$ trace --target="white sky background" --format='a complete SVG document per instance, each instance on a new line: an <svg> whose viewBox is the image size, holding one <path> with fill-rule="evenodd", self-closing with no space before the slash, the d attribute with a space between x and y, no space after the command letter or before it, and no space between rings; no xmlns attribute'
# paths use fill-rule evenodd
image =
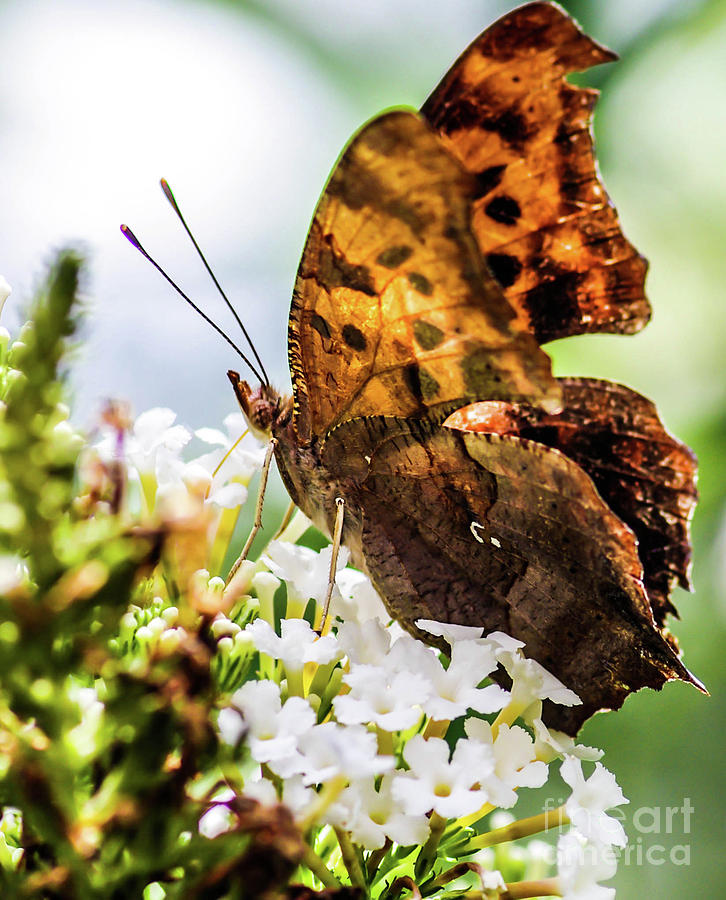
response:
<svg viewBox="0 0 726 900"><path fill-rule="evenodd" d="M56 247L72 244L88 252L87 316L75 381L77 422L90 425L103 397L128 397L138 412L153 405L171 405L190 426L215 425L235 404L224 372L239 363L227 346L196 317L121 236L117 226L125 221L178 282L235 337L233 325L157 185L165 175L218 276L255 338L269 372L283 388L288 380L285 352L287 308L297 263L314 205L332 164L346 140L363 121L389 104L420 104L453 59L480 30L513 4L491 0L452 0L444 17L441 5L420 0L270 0L294 22L304 23L321 45L349 55L353 84L338 84L313 53L306 53L257 19L215 4L171 2L108 4L77 0L25 0L0 6L0 271L15 289L2 316L11 331L22 319L22 306ZM648 185L648 176L672 156L678 179L683 177L678 134L692 133L712 96L702 92L696 105L678 67L687 65L677 46L667 68L669 97L658 94L658 66L646 61L635 96L619 107L613 88L599 110L603 118L611 109L610 150L637 157L633 182L618 168L619 183L608 182L634 241L642 231L653 264L653 248L634 188L648 198L661 182ZM672 0L611 0L602 40L617 44L627 29ZM658 393L628 368L637 344L615 339L626 371L606 373ZM714 144L724 133L702 128L709 159L719 158ZM671 347L653 324L645 333L663 353ZM667 298L660 300L664 323L669 318ZM702 179L707 193L708 168L696 168ZM656 99L648 104L648 83Z"/></svg>

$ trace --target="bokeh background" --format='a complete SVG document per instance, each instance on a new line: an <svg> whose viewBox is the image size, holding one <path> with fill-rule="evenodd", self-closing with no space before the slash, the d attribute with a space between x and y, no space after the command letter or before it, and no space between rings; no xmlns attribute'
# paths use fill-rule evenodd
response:
<svg viewBox="0 0 726 900"><path fill-rule="evenodd" d="M216 425L235 405L224 372L238 362L223 342L192 313L117 232L126 221L181 285L232 333L232 324L156 184L160 175L167 177L212 264L253 334L266 366L280 386L288 385L285 346L287 308L296 265L318 194L344 142L363 121L389 105L420 105L459 52L492 20L518 4L491 0L450 0L445 4L413 0L253 0L249 2L139 2L100 4L91 0L26 0L0 4L0 271L15 288L1 319L13 331L23 319L24 303L54 250L71 243L88 253L87 318L73 382L76 421L91 428L104 397L127 397L136 410L170 405L189 426ZM721 0L575 0L563 4L591 34L620 53L621 62L589 73L583 80L603 90L595 119L601 169L629 237L652 263L648 285L655 316L645 332L632 338L603 336L574 337L550 347L558 374L594 375L624 382L656 400L669 427L694 447L701 461L701 501L695 522L695 594L677 593L682 620L674 624L688 664L712 690L709 700L681 683L632 697L620 713L595 717L583 737L607 750L606 759L631 801L625 820L634 849L615 879L619 897L723 897L726 712L726 512L723 462L726 451L726 248L726 3ZM688 828L681 812L668 819L665 809L693 805ZM282 501L278 492L267 514L273 518Z"/></svg>

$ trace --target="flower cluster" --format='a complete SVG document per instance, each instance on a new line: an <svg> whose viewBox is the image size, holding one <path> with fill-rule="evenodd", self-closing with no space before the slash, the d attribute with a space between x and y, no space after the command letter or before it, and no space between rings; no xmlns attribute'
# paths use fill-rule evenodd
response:
<svg viewBox="0 0 726 900"><path fill-rule="evenodd" d="M423 885L443 863L474 856L486 846L571 822L573 828L561 838L559 875L549 883L551 893L572 898L612 896L612 890L596 884L614 873L607 848L624 844L622 825L605 811L626 801L611 776L599 763L586 781L581 760L595 760L602 754L546 727L541 718L543 699L571 706L580 700L541 666L523 655L522 643L498 632L483 637L479 629L420 620L417 627L448 642L450 651L446 658L394 626L385 627L376 619L338 622L335 634L318 635L304 618L281 619L278 634L273 622L259 616L244 631L260 655L260 669L269 676L247 682L232 694L230 705L221 710L218 723L223 739L232 746L245 746L255 764L243 789L261 802L281 801L291 809L302 830L313 833L312 847L325 847L331 829L341 843L341 864L354 883L366 884L375 896L379 878L391 883L391 866L401 870L403 857ZM477 833L491 811L515 806L519 789L544 786L553 760L563 760L559 770L573 792L564 807L526 823L523 831L515 821L496 831ZM319 568L319 583L308 582L308 593L322 592L330 558L317 562L306 548L270 546L268 558L279 576L286 574L280 560L288 562L288 593L297 598L302 578ZM487 679L498 670L507 672L511 686L507 691ZM214 809L201 825L216 832L224 818ZM377 869L364 871L354 860L374 861ZM498 874L496 882L504 893L507 882ZM446 879L437 871L442 897ZM344 850L349 840L355 853Z"/></svg>
<svg viewBox="0 0 726 900"><path fill-rule="evenodd" d="M214 792L199 822L199 832L212 841L236 826L235 797L246 796L267 807L281 803L291 812L308 849L295 877L314 888L353 884L375 898L402 891L405 879L428 896L450 896L469 886L489 898L514 890L517 897L555 895L575 899L612 897L615 891L598 884L615 874L614 848L625 845L623 826L606 811L626 802L611 774L597 761L602 754L548 728L542 718L543 700L567 706L580 703L577 696L525 653L525 644L503 633L483 634L480 628L420 620L416 627L449 648L444 654L406 633L391 620L367 577L347 566L347 550L340 550L330 626L322 635L313 626L319 621L331 564L331 547L318 552L294 543L310 525L300 514L277 540L269 541L256 562L245 562L229 585L210 573L218 569L251 477L263 461L264 449L251 437L235 444L234 435L242 432L241 416L225 420L228 435L206 428L194 436L215 449L186 462L181 457L193 438L168 409L146 412L122 429L112 416L94 451L106 467L122 457L145 510L170 521L206 510L203 567L186 572L192 609L208 618L216 649L215 670L221 694L216 728L229 753L225 787ZM139 658L171 653L186 640L185 614L160 593L133 606L122 620L116 650L133 648ZM558 842L556 876L512 882L512 873L538 872L538 866L512 868L500 849L510 841L570 825ZM562 807L499 826L496 811L513 809L523 789L543 788L555 763L572 794ZM587 778L583 762L595 768ZM490 847L499 851L493 866Z"/></svg>

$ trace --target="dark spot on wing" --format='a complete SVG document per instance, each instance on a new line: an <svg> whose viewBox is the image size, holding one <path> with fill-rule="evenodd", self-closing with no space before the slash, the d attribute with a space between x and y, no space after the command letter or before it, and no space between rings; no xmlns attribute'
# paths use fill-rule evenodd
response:
<svg viewBox="0 0 726 900"><path fill-rule="evenodd" d="M403 376L407 387L418 403L422 401L422 393L419 374L419 365L414 362L407 365L403 370Z"/></svg>
<svg viewBox="0 0 726 900"><path fill-rule="evenodd" d="M368 267L351 263L342 252L338 251L334 244L333 235L325 234L321 242L317 268L309 273L302 273L307 277L313 277L327 290L337 287L346 287L360 292L369 296L375 296L377 291Z"/></svg>
<svg viewBox="0 0 726 900"><path fill-rule="evenodd" d="M368 345L364 334L354 325L349 323L342 328L342 336L344 341L350 348L360 352L364 351Z"/></svg>
<svg viewBox="0 0 726 900"><path fill-rule="evenodd" d="M419 345L424 350L431 350L436 348L444 339L444 332L436 326L420 318L413 323L413 331L415 339Z"/></svg>
<svg viewBox="0 0 726 900"><path fill-rule="evenodd" d="M505 288L510 287L518 278L522 270L522 263L517 257L509 254L492 253L486 256L487 265L494 276L501 286Z"/></svg>
<svg viewBox="0 0 726 900"><path fill-rule="evenodd" d="M310 324L312 328L317 331L322 338L329 339L331 336L330 328L326 320L321 315L314 313L311 318Z"/></svg>
<svg viewBox="0 0 726 900"><path fill-rule="evenodd" d="M506 165L495 165L485 169L475 175L477 187L474 196L475 199L479 199L494 190L501 182Z"/></svg>
<svg viewBox="0 0 726 900"><path fill-rule="evenodd" d="M438 393L440 386L434 377L423 368L416 363L411 363L405 367L403 372L406 383L411 393L418 402L432 399Z"/></svg>
<svg viewBox="0 0 726 900"><path fill-rule="evenodd" d="M507 144L514 148L521 149L531 135L531 130L525 118L520 113L513 109L506 109L501 113L484 117L481 122L481 127L485 130L498 134Z"/></svg>
<svg viewBox="0 0 726 900"><path fill-rule="evenodd" d="M481 348L462 358L460 362L466 388L469 394L484 396L491 386L494 380L491 361L491 351Z"/></svg>
<svg viewBox="0 0 726 900"><path fill-rule="evenodd" d="M398 219L408 226L415 235L419 235L430 221L431 217L423 215L411 204L400 198L396 198L387 201L384 197L383 201L380 200L374 205L381 209L390 216Z"/></svg>
<svg viewBox="0 0 726 900"><path fill-rule="evenodd" d="M505 225L514 225L521 216L521 208L515 199L508 195L503 194L493 198L485 208L485 212L491 219Z"/></svg>
<svg viewBox="0 0 726 900"><path fill-rule="evenodd" d="M410 258L414 250L410 246L402 245L387 248L379 254L376 260L377 263L387 268L392 269L397 267Z"/></svg>
<svg viewBox="0 0 726 900"><path fill-rule="evenodd" d="M572 132L567 121L562 121L557 129L553 139L553 143L559 146L566 146L570 144L571 140Z"/></svg>
<svg viewBox="0 0 726 900"><path fill-rule="evenodd" d="M421 367L419 367L419 380L421 388L421 392L424 400L429 400L436 396L439 391L440 386L436 380L428 371Z"/></svg>
<svg viewBox="0 0 726 900"><path fill-rule="evenodd" d="M532 329L540 343L570 334L573 323L580 322L581 316L578 300L578 286L583 277L582 273L564 268L548 258L537 258L530 262L542 279L538 285L525 293L522 298L530 316Z"/></svg>
<svg viewBox="0 0 726 900"><path fill-rule="evenodd" d="M372 173L364 167L354 164L347 158L347 166L341 165L335 171L326 189L327 195L338 199L351 210L359 210L367 205L371 205L375 198L380 198L385 192L385 188L382 182Z"/></svg>
<svg viewBox="0 0 726 900"><path fill-rule="evenodd" d="M416 272L410 272L407 276L409 282L414 289L419 293L425 296L431 296L433 292L433 286L429 280L423 274Z"/></svg>

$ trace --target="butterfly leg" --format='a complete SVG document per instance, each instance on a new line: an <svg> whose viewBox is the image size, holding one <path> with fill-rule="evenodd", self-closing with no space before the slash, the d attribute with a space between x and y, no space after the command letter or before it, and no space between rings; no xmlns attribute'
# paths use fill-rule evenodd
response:
<svg viewBox="0 0 726 900"><path fill-rule="evenodd" d="M265 493L272 459L277 443L277 439L273 438L269 442L261 471L261 475L254 520L252 529L238 558L232 566L226 579L225 586L229 584L237 572L242 563L246 560L256 535L262 527L262 512Z"/></svg>
<svg viewBox="0 0 726 900"><path fill-rule="evenodd" d="M334 587L337 568L337 562L341 543L341 539L344 520L345 501L342 497L337 497L335 502L337 507L332 542L332 550L328 583L320 626L318 630L320 634L324 633L328 615L329 607Z"/></svg>

